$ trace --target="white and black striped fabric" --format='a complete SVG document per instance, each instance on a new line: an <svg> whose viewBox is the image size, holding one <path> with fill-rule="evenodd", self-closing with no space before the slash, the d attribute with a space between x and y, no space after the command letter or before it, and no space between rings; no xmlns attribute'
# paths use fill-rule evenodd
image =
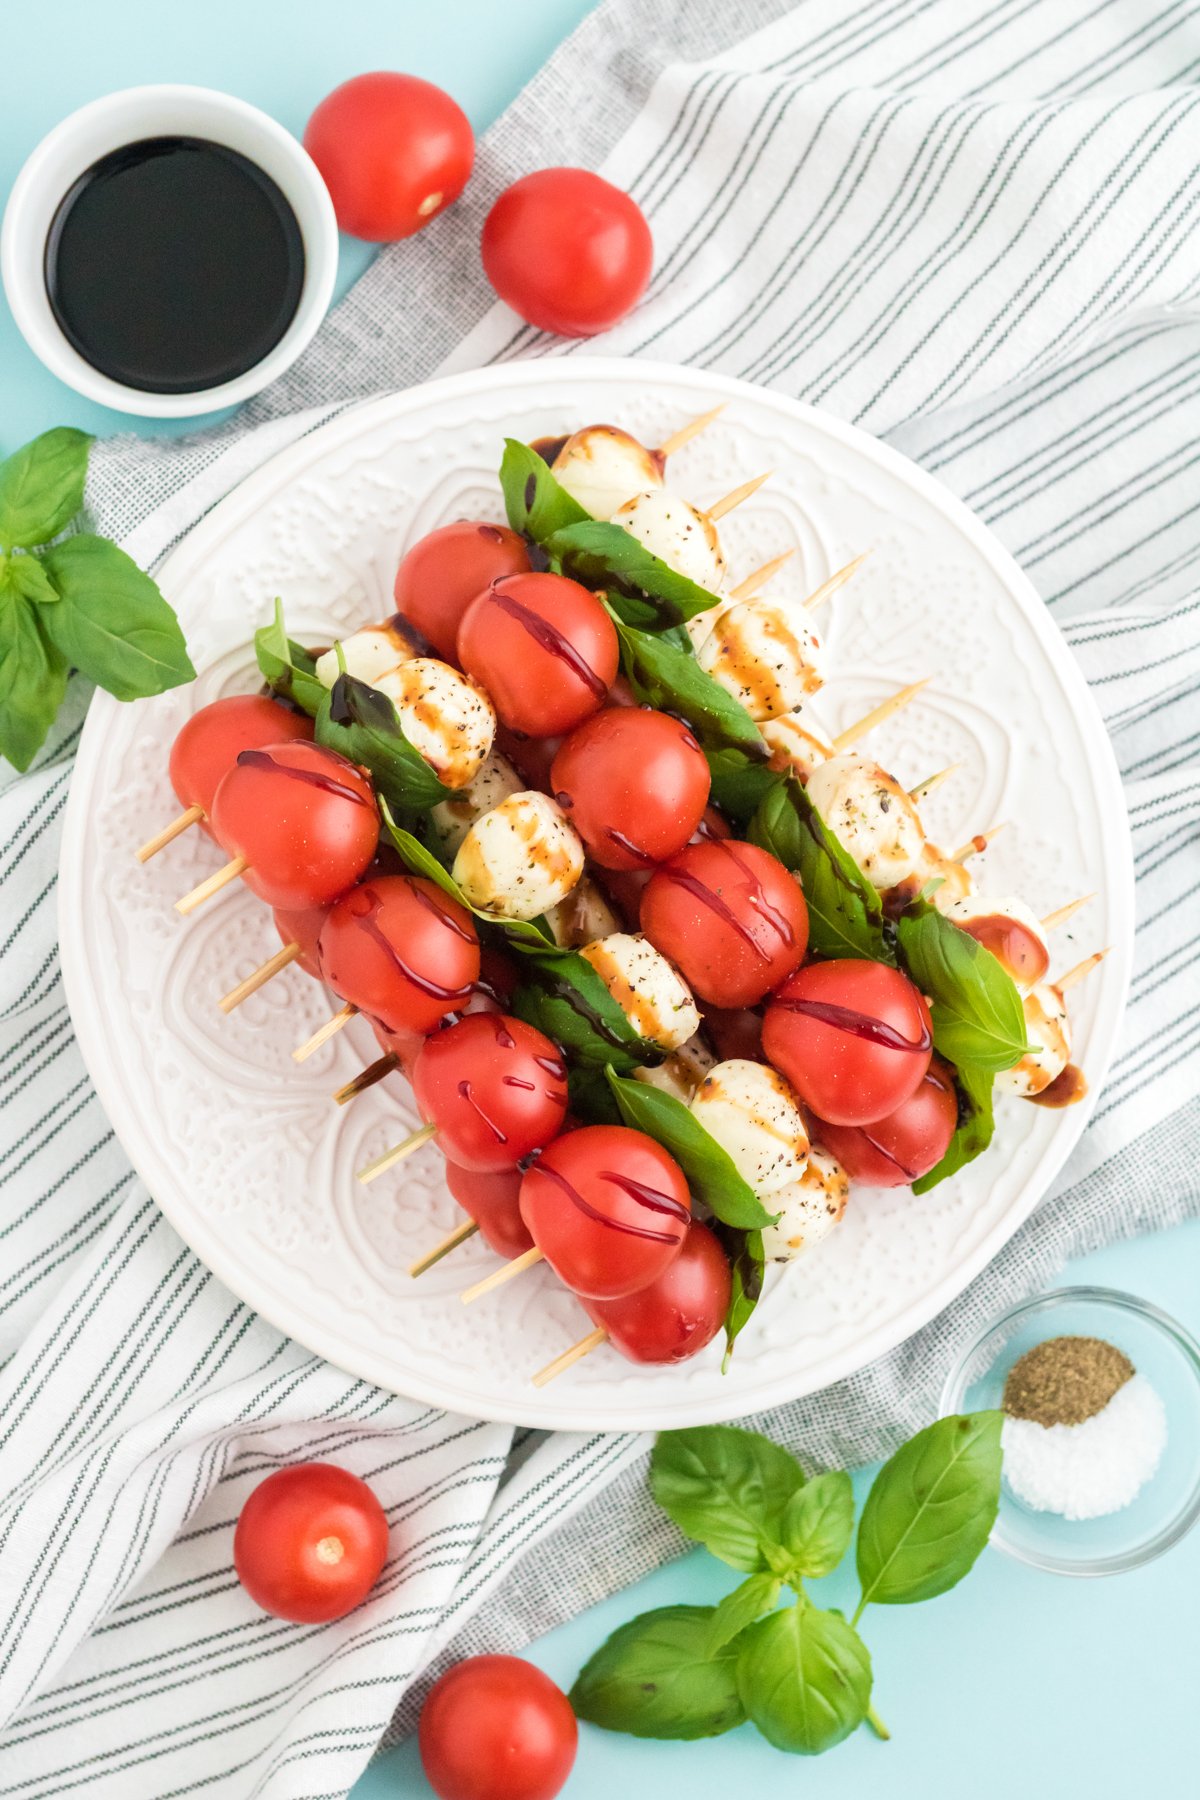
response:
<svg viewBox="0 0 1200 1800"><path fill-rule="evenodd" d="M1200 402L1200 0L1166 0L766 0L606 0L487 137L468 198L422 237L384 253L287 378L221 432L167 446L120 440L96 449L88 500L99 524L151 563L248 470L351 398L486 360L586 352L539 335L490 302L477 266L479 221L500 186L531 167L568 160L601 168L632 191L652 218L658 265L647 299L597 350L700 363L777 387L868 426L933 471L987 519L1032 577L1078 654L1108 720L1126 781L1138 870L1139 950L1126 1035L1090 1132L1055 1194L954 1308L875 1368L767 1421L814 1462L867 1459L928 1417L951 1349L987 1312L1044 1282L1069 1253L1199 1211L1200 939ZM678 1543L644 1497L644 1444L621 1437L533 1439L417 1407L342 1376L249 1315L181 1244L126 1166L77 1055L59 981L54 917L57 833L85 696L77 692L37 768L0 791L0 1726L0 1800L159 1800L200 1792L220 1800L344 1795L383 1734L411 1722L424 1668L473 1648L515 1647L674 1552ZM282 1625L253 1611L231 1573L231 1523L254 1482L279 1462L329 1457L369 1478L394 1527L381 1589L348 1621L321 1628Z"/></svg>

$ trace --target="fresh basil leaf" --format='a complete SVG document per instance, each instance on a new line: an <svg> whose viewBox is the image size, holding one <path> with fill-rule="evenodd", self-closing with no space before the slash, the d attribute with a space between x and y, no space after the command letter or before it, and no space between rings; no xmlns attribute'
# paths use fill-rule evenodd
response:
<svg viewBox="0 0 1200 1800"><path fill-rule="evenodd" d="M959 1120L945 1155L933 1169L912 1183L912 1193L919 1195L925 1193L981 1155L989 1146L994 1132L993 1096L994 1074L967 1063L953 1070L959 1106Z"/></svg>
<svg viewBox="0 0 1200 1800"><path fill-rule="evenodd" d="M722 1223L748 1230L772 1224L777 1216L769 1212L739 1173L729 1156L683 1103L670 1094L645 1082L619 1079L610 1067L605 1071L625 1123L653 1138L673 1156L685 1173L691 1191Z"/></svg>
<svg viewBox="0 0 1200 1800"><path fill-rule="evenodd" d="M472 907L452 875L416 836L399 825L386 798L381 795L379 800L381 816L390 841L404 865L410 872L435 882L444 892L477 917L496 927L516 948L554 952L554 941L537 921L503 920Z"/></svg>
<svg viewBox="0 0 1200 1800"><path fill-rule="evenodd" d="M42 434L0 462L0 541L4 546L28 548L46 543L64 530L82 507L91 436L74 428L58 427Z"/></svg>
<svg viewBox="0 0 1200 1800"><path fill-rule="evenodd" d="M568 1109L571 1115L589 1124L602 1124L619 1125L624 1122L615 1097L607 1079L607 1070L592 1066L581 1066L569 1069L567 1083L569 1102Z"/></svg>
<svg viewBox="0 0 1200 1800"><path fill-rule="evenodd" d="M441 782L430 765L404 735L396 707L386 693L344 672L324 694L316 718L315 741L334 750L369 771L377 791L394 812L424 812L454 792Z"/></svg>
<svg viewBox="0 0 1200 1800"><path fill-rule="evenodd" d="M560 529L591 520L591 516L557 481L544 459L526 443L506 438L499 475L509 526L543 546Z"/></svg>
<svg viewBox="0 0 1200 1800"><path fill-rule="evenodd" d="M939 1054L955 1065L974 1064L978 1069L998 1072L1014 1065L1028 1049L1023 1007L1016 986L997 958L976 940L927 901L917 900L907 907L896 924L898 949L908 974L930 1001L934 1044Z"/></svg>
<svg viewBox="0 0 1200 1800"><path fill-rule="evenodd" d="M862 1589L859 1612L868 1604L906 1604L934 1597L949 1590L968 1573L987 1542L997 1515L1000 1495L1002 1412L994 1410L942 1418L910 1439L877 1473L862 1513L857 1542L857 1566Z"/></svg>
<svg viewBox="0 0 1200 1800"><path fill-rule="evenodd" d="M662 1051L639 1036L590 964L575 951L538 950L526 953L522 966L525 977L512 998L511 1011L559 1044L570 1060L601 1069L609 1065L620 1074L627 1074L640 1065L652 1065L662 1060Z"/></svg>
<svg viewBox="0 0 1200 1800"><path fill-rule="evenodd" d="M705 751L709 766L711 782L710 798L723 812L740 825L750 820L767 795L782 782L783 777L764 763L750 758L744 751L734 748Z"/></svg>
<svg viewBox="0 0 1200 1800"><path fill-rule="evenodd" d="M881 899L822 819L801 783L792 775L766 793L748 828L748 839L774 854L802 883L809 914L809 949L821 956L894 962L883 928Z"/></svg>
<svg viewBox="0 0 1200 1800"><path fill-rule="evenodd" d="M38 556L33 554L14 555L0 563L6 580L20 595L38 605L57 603L62 599L46 572Z"/></svg>
<svg viewBox="0 0 1200 1800"><path fill-rule="evenodd" d="M795 1754L815 1755L830 1749L850 1735L867 1716L872 1683L871 1659L857 1631L836 1612L819 1609L802 1600L751 1625L737 1642L737 1683L747 1716L767 1740L778 1749Z"/></svg>
<svg viewBox="0 0 1200 1800"><path fill-rule="evenodd" d="M0 754L18 770L25 771L42 745L64 698L68 672L66 662L40 630L38 613L14 587L7 573L0 587Z"/></svg>
<svg viewBox="0 0 1200 1800"><path fill-rule="evenodd" d="M47 549L42 555L46 572L61 597L60 602L41 611L42 628L68 663L123 702L157 694L196 677L176 615L151 578L117 545L94 534L79 534Z"/></svg>
<svg viewBox="0 0 1200 1800"><path fill-rule="evenodd" d="M721 1372L727 1372L737 1338L753 1314L762 1295L765 1273L765 1257L761 1231L739 1232L721 1229L719 1233L731 1263L731 1298L725 1322L726 1346Z"/></svg>
<svg viewBox="0 0 1200 1800"><path fill-rule="evenodd" d="M716 1654L763 1614L775 1610L783 1585L781 1579L773 1574L751 1575L719 1602L714 1610L706 1639L706 1649L711 1656Z"/></svg>
<svg viewBox="0 0 1200 1800"><path fill-rule="evenodd" d="M782 1537L796 1574L803 1577L816 1578L832 1572L842 1560L853 1533L854 1515L853 1489L849 1476L841 1471L831 1471L813 1477L792 1498L782 1520Z"/></svg>
<svg viewBox="0 0 1200 1800"><path fill-rule="evenodd" d="M767 749L746 709L704 670L691 655L668 642L617 620L622 667L639 702L684 718L706 749L738 748L749 757L766 758Z"/></svg>
<svg viewBox="0 0 1200 1800"><path fill-rule="evenodd" d="M803 1472L793 1455L760 1434L731 1426L717 1425L660 1433L651 1457L650 1484L654 1498L682 1531L727 1564L748 1574L776 1573L770 1551L779 1551L782 1519L788 1503L804 1482Z"/></svg>
<svg viewBox="0 0 1200 1800"><path fill-rule="evenodd" d="M707 1607L673 1606L648 1612L617 1629L585 1664L568 1695L576 1716L602 1728L648 1738L687 1740L718 1736L742 1723L745 1716L736 1683L736 1657L732 1650L710 1655L704 1645L714 1609Z"/></svg>
<svg viewBox="0 0 1200 1800"><path fill-rule="evenodd" d="M607 588L613 604L623 617L622 600L631 600L630 622L665 628L677 626L720 604L717 596L697 584L651 553L642 542L617 523L589 520L558 528L545 544L548 553L558 559L565 572L589 586Z"/></svg>
<svg viewBox="0 0 1200 1800"><path fill-rule="evenodd" d="M271 689L290 701L314 719L325 701L327 691L315 674L316 660L308 651L288 638L284 624L282 602L276 597L273 622L255 632L255 652L260 671Z"/></svg>

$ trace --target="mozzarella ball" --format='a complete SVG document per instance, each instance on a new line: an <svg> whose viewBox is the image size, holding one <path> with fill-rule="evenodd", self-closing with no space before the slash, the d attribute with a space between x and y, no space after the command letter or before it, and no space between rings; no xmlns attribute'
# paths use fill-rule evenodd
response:
<svg viewBox="0 0 1200 1800"><path fill-rule="evenodd" d="M581 948L579 954L591 965L637 1034L663 1050L674 1051L689 1040L699 1028L700 1017L691 993L669 961L644 937L617 931Z"/></svg>
<svg viewBox="0 0 1200 1800"><path fill-rule="evenodd" d="M868 880L881 890L895 886L914 873L923 849L924 835L916 808L904 789L878 765L854 754L834 756L814 769L808 781L808 794L821 816Z"/></svg>
<svg viewBox="0 0 1200 1800"><path fill-rule="evenodd" d="M995 1083L997 1090L1029 1099L1040 1093L1063 1071L1070 1059L1072 1038L1068 1011L1062 994L1050 984L1038 984L1022 996L1028 1042L1034 1048L1013 1067L996 1074Z"/></svg>
<svg viewBox="0 0 1200 1800"><path fill-rule="evenodd" d="M697 662L759 722L791 712L824 683L824 648L801 609L786 609L766 600L750 599L723 611L697 650Z"/></svg>
<svg viewBox="0 0 1200 1800"><path fill-rule="evenodd" d="M760 1195L768 1195L803 1176L809 1148L808 1134L795 1094L784 1078L771 1066L742 1058L719 1062L704 1078L691 1103L692 1114L730 1157L742 1178Z"/></svg>
<svg viewBox="0 0 1200 1800"><path fill-rule="evenodd" d="M667 1093L685 1105L690 1105L697 1089L707 1073L715 1064L716 1058L701 1034L697 1033L656 1067L640 1067L634 1071L634 1078Z"/></svg>
<svg viewBox="0 0 1200 1800"><path fill-rule="evenodd" d="M404 735L448 787L465 788L477 775L491 751L496 725L496 715L486 694L466 676L448 664L429 657L417 657L382 675L374 685L394 702Z"/></svg>
<svg viewBox="0 0 1200 1800"><path fill-rule="evenodd" d="M545 916L556 944L568 948L576 948L621 929L621 921L595 882L585 875L565 899L547 910Z"/></svg>
<svg viewBox="0 0 1200 1800"><path fill-rule="evenodd" d="M511 795L472 824L458 849L452 873L471 906L500 918L530 920L565 898L582 876L585 856L582 843L554 800L540 792L523 791Z"/></svg>
<svg viewBox="0 0 1200 1800"><path fill-rule="evenodd" d="M767 1261L790 1262L811 1250L827 1236L843 1216L849 1195L849 1179L840 1164L824 1150L812 1148L804 1172L799 1179L773 1192L766 1203L769 1210L779 1214L777 1222L762 1231L764 1257Z"/></svg>
<svg viewBox="0 0 1200 1800"><path fill-rule="evenodd" d="M570 436L550 465L560 485L595 519L606 520L633 496L662 486L664 458L621 429L610 425L592 425Z"/></svg>
<svg viewBox="0 0 1200 1800"><path fill-rule="evenodd" d="M694 651L698 651L702 644L722 617L739 603L731 599L713 606L685 621L684 628L688 635Z"/></svg>
<svg viewBox="0 0 1200 1800"><path fill-rule="evenodd" d="M371 685L401 664L421 655L424 647L407 628L403 617L397 614L385 622L365 627L339 641L347 673ZM324 686L331 689L341 671L336 648L330 648L316 660L316 676Z"/></svg>
<svg viewBox="0 0 1200 1800"><path fill-rule="evenodd" d="M707 515L680 497L661 487L639 493L612 513L612 520L634 536L658 559L710 592L718 593L725 575L725 561L716 527Z"/></svg>
<svg viewBox="0 0 1200 1800"><path fill-rule="evenodd" d="M996 957L1019 987L1030 987L1043 978L1049 968L1050 950L1045 932L1038 917L1026 903L1017 897L989 900L980 896L955 899L944 908L946 916L978 937ZM971 928L982 923L983 929L977 932ZM1016 929L1006 930L1006 925Z"/></svg>
<svg viewBox="0 0 1200 1800"><path fill-rule="evenodd" d="M777 771L793 773L802 783L807 783L814 769L836 754L831 742L814 722L801 712L792 711L760 723L760 733L770 752L769 766Z"/></svg>
<svg viewBox="0 0 1200 1800"><path fill-rule="evenodd" d="M431 810L430 823L441 845L449 854L457 851L471 826L486 813L510 796L525 789L524 779L509 760L501 752L493 750L469 782L457 791L452 799L440 803Z"/></svg>

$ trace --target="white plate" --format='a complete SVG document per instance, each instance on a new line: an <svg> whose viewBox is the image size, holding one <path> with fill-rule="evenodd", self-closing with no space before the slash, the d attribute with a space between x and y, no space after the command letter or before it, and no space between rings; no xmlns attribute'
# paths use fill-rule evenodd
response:
<svg viewBox="0 0 1200 1800"><path fill-rule="evenodd" d="M1106 734L1082 678L1031 586L976 518L924 473L862 433L784 398L696 370L574 358L492 367L364 405L305 438L258 471L195 527L159 576L183 621L200 675L195 686L129 707L98 694L83 734L68 807L60 880L62 961L77 1034L103 1104L128 1154L180 1234L235 1293L312 1350L390 1390L476 1416L563 1428L646 1428L727 1419L812 1391L863 1366L921 1326L960 1291L1032 1211L1083 1129L1087 1105L1060 1113L1007 1101L991 1153L926 1197L856 1191L845 1221L819 1253L775 1282L722 1378L718 1348L667 1372L634 1367L605 1347L542 1392L528 1375L589 1328L579 1305L542 1270L465 1309L456 1295L495 1262L476 1239L415 1283L406 1266L457 1220L432 1145L368 1189L352 1173L412 1123L407 1086L393 1079L339 1110L328 1095L376 1052L366 1029L354 1026L299 1069L288 1054L332 1008L322 988L291 969L227 1019L215 1000L277 946L268 912L239 888L184 922L170 903L221 860L198 830L141 867L132 850L177 810L165 773L171 739L192 709L255 683L248 639L281 593L292 635L314 642L390 611L392 574L406 545L456 515L502 516L495 474L502 437L557 433L597 418L621 423L651 444L718 399L729 402L719 421L676 459L671 480L701 504L768 467L774 480L721 526L735 577L787 547L799 551L778 589L803 594L861 548L874 554L826 613L833 678L821 698L827 724L839 729L898 684L932 673L922 698L879 736L879 756L908 782L955 762L962 770L928 802L928 829L951 844L1002 818L1013 822L982 862L990 893L1020 892L1041 912L1093 889L1100 894L1057 950L1058 971L1098 944L1115 947L1097 975L1072 997L1077 1055L1096 1094L1110 1058L1128 978L1133 916L1131 861L1121 790Z"/></svg>

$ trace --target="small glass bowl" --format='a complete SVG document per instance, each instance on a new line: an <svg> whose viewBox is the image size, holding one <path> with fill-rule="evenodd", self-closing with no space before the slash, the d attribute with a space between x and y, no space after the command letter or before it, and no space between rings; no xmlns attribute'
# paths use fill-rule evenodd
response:
<svg viewBox="0 0 1200 1800"><path fill-rule="evenodd" d="M1004 1485L991 1545L1028 1564L1058 1574L1091 1577L1128 1571L1163 1553L1182 1538L1200 1516L1200 1346L1184 1328L1157 1307L1122 1291L1092 1286L1057 1289L1011 1308L986 1328L967 1349L947 1379L941 1399L941 1415L1000 1407L1007 1373L1019 1357L1044 1339L1066 1335L1093 1336L1115 1344L1159 1393L1167 1416L1167 1441L1157 1470L1128 1506L1093 1520L1070 1521L1050 1511L1034 1511Z"/></svg>

